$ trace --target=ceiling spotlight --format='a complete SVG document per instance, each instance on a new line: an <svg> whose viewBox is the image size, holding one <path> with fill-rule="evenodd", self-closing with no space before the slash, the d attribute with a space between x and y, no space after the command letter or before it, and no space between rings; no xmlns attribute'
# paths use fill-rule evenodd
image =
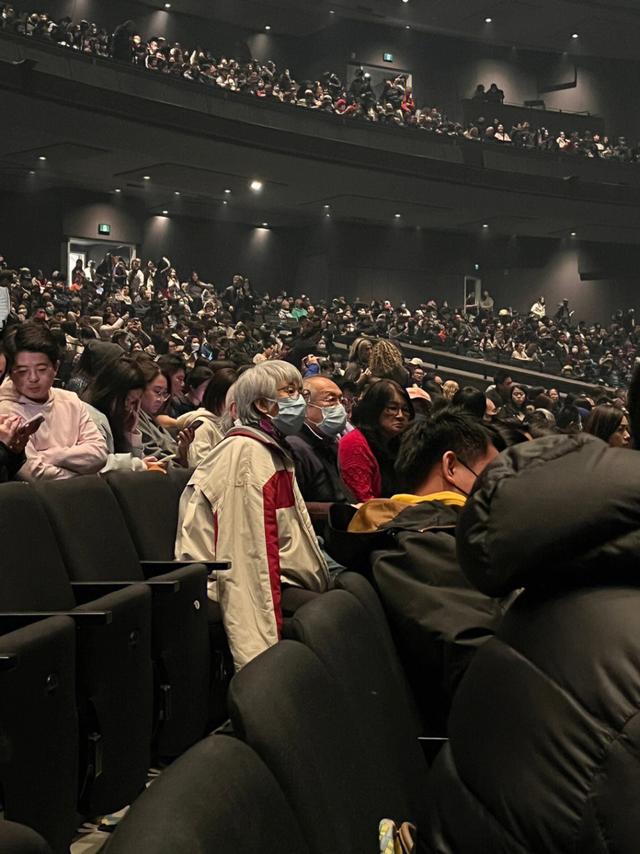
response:
<svg viewBox="0 0 640 854"><path fill-rule="evenodd" d="M487 229L489 228L489 224L485 223L482 226L483 229Z"/></svg>
<svg viewBox="0 0 640 854"><path fill-rule="evenodd" d="M333 15L334 13L335 15L335 11L333 10L329 10L329 14Z"/></svg>
<svg viewBox="0 0 640 854"><path fill-rule="evenodd" d="M570 233L571 238L572 237L576 237L577 235L578 234L574 231Z"/></svg>
<svg viewBox="0 0 640 854"><path fill-rule="evenodd" d="M326 210L328 210L330 209L330 205L329 204L325 204L324 206L323 204L323 208Z"/></svg>
<svg viewBox="0 0 640 854"><path fill-rule="evenodd" d="M394 218L398 219L402 217L401 213L398 212L394 214Z"/></svg>
<svg viewBox="0 0 640 854"><path fill-rule="evenodd" d="M227 205L228 203L225 199L222 203L223 205Z"/></svg>
<svg viewBox="0 0 640 854"><path fill-rule="evenodd" d="M176 196L180 196L181 195L180 191L174 191L174 195Z"/></svg>
<svg viewBox="0 0 640 854"><path fill-rule="evenodd" d="M47 159L47 157L43 155L41 155L37 158L41 161L46 161Z"/></svg>
<svg viewBox="0 0 640 854"><path fill-rule="evenodd" d="M225 188L224 191L225 194L231 194L231 189L227 188Z"/></svg>
<svg viewBox="0 0 640 854"><path fill-rule="evenodd" d="M34 175L36 174L35 170L29 170L29 175Z"/></svg>
<svg viewBox="0 0 640 854"><path fill-rule="evenodd" d="M325 217L329 217L331 216L330 212L326 212L328 213L325 213Z"/></svg>
<svg viewBox="0 0 640 854"><path fill-rule="evenodd" d="M405 24L405 29L410 30L411 28L409 24L407 24L406 26Z"/></svg>
<svg viewBox="0 0 640 854"><path fill-rule="evenodd" d="M265 31L269 31L271 30L271 26L270 25L266 25L265 27Z"/></svg>
<svg viewBox="0 0 640 854"><path fill-rule="evenodd" d="M166 210L162 210L162 214L166 216L167 214L168 216L169 211L165 209Z"/></svg>
<svg viewBox="0 0 640 854"><path fill-rule="evenodd" d="M407 3L410 1L408 0L402 0L403 3Z"/></svg>
<svg viewBox="0 0 640 854"><path fill-rule="evenodd" d="M490 17L486 17L485 19L485 23L489 24L492 23L492 18Z"/></svg>
<svg viewBox="0 0 640 854"><path fill-rule="evenodd" d="M167 2L164 5L166 10L171 8L171 3Z"/></svg>
<svg viewBox="0 0 640 854"><path fill-rule="evenodd" d="M145 175L143 176L143 180L147 181L150 180L151 176Z"/></svg>
<svg viewBox="0 0 640 854"><path fill-rule="evenodd" d="M267 228L269 224L267 223L269 222L262 222L261 225L263 228Z"/></svg>
<svg viewBox="0 0 640 854"><path fill-rule="evenodd" d="M579 38L579 34L577 33L573 33L571 36L572 39L577 39Z"/></svg>
<svg viewBox="0 0 640 854"><path fill-rule="evenodd" d="M120 193L122 192L120 188L115 188L114 191L116 193Z"/></svg>
<svg viewBox="0 0 640 854"><path fill-rule="evenodd" d="M250 184L250 189L255 192L258 192L262 190L263 184L260 180L253 180Z"/></svg>

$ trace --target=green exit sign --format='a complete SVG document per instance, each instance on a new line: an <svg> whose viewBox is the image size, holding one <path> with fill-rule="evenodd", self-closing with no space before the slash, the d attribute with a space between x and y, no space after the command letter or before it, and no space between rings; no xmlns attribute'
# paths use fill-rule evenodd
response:
<svg viewBox="0 0 640 854"><path fill-rule="evenodd" d="M394 60L394 56L392 53L386 52L384 53L383 54L383 61L388 62L393 62Z"/></svg>
<svg viewBox="0 0 640 854"><path fill-rule="evenodd" d="M106 223L99 223L98 228L98 234L103 235L111 235L111 228L110 224Z"/></svg>

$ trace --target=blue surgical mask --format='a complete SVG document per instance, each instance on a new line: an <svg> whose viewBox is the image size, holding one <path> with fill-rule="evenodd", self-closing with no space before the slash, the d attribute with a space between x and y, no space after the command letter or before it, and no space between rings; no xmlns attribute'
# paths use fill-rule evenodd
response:
<svg viewBox="0 0 640 854"><path fill-rule="evenodd" d="M316 407L321 409L323 414L323 421L317 425L317 429L324 435L331 438L335 437L344 432L347 421L347 414L343 404L340 403L329 407ZM309 404L313 406L317 405Z"/></svg>
<svg viewBox="0 0 640 854"><path fill-rule="evenodd" d="M304 424L306 413L306 402L303 396L299 395L297 398L285 397L272 401L278 404L278 413L270 418L273 424L283 435L293 435L299 432Z"/></svg>

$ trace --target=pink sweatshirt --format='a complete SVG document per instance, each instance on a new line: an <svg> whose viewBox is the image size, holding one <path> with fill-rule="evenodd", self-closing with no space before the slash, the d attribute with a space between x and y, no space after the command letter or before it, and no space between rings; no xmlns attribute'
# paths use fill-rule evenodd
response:
<svg viewBox="0 0 640 854"><path fill-rule="evenodd" d="M107 447L104 439L91 419L85 406L75 393L53 387L46 403L38 403L18 394L11 380L6 380L0 387L0 415L18 415L28 421L41 413L45 419L36 433L31 436L26 447L27 460L16 476L22 480L31 481L45 479L59 479L100 472L107 459Z"/></svg>

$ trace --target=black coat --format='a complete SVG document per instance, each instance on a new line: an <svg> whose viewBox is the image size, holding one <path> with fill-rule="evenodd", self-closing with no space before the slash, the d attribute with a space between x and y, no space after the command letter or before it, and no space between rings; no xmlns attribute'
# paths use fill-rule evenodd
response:
<svg viewBox="0 0 640 854"><path fill-rule="evenodd" d="M354 498L339 475L337 459L337 440L319 437L305 424L299 434L287 437L286 442L290 449L295 463L296 479L304 500L308 502L352 502Z"/></svg>
<svg viewBox="0 0 640 854"><path fill-rule="evenodd" d="M13 480L22 466L26 462L26 457L24 453L18 454L11 452L4 443L0 442L0 483Z"/></svg>
<svg viewBox="0 0 640 854"><path fill-rule="evenodd" d="M546 437L508 449L485 472L462 514L458 535L458 554L462 568L473 583L486 594L498 596L525 588L506 616L496 636L477 653L457 691L449 720L449 740L432 769L431 818L422 840L422 850L446 854L522 854L544 852L559 854L636 854L640 837L640 594L640 453L609 447L593 436Z"/></svg>

